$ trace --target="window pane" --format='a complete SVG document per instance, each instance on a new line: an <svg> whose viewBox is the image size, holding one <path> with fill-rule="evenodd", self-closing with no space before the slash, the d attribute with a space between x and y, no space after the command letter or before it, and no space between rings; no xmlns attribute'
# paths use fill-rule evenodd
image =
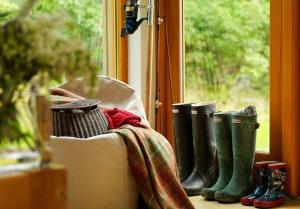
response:
<svg viewBox="0 0 300 209"><path fill-rule="evenodd" d="M217 108L222 111L231 110L239 110L250 104L255 104L258 114L258 119L261 125L257 133L257 150L269 151L269 65L270 49L269 45L270 29L270 4L269 0L200 0L184 0L185 8L185 101L199 101L212 100L217 102Z"/></svg>
<svg viewBox="0 0 300 209"><path fill-rule="evenodd" d="M64 24L61 33L67 38L74 38L82 40L92 52L93 59L99 67L99 72L103 73L103 44L102 40L103 34L103 28L102 24L103 18L103 0L37 0L31 16L36 17L41 14L57 15ZM25 0L0 0L0 25L16 17L17 12ZM24 121L24 127L20 127L26 132L33 132L33 127L31 123L25 120L31 115L26 105L26 108L18 108L21 113L17 117L23 116L20 120ZM28 148L28 145L23 140L17 143L7 144L7 147L1 144L0 153L2 148L14 148L22 148L20 149ZM58 84L52 81L51 86L57 86ZM28 141L32 142L32 138L28 135ZM27 94L23 96L27 98ZM1 163L1 156L0 158L0 165Z"/></svg>
<svg viewBox="0 0 300 209"><path fill-rule="evenodd" d="M98 64L100 70L102 73L103 65L103 47L102 40L103 32L102 25L103 17L103 13L102 9L103 5L102 0L38 0L36 4L35 8L33 12L33 16L37 16L42 13L44 13L61 17L61 20L65 22L65 27L62 32L66 37L77 38L82 40L89 47L93 54L94 61ZM8 14L4 16L0 15L0 23L10 18L13 18L20 7L25 0L0 0L0 14Z"/></svg>

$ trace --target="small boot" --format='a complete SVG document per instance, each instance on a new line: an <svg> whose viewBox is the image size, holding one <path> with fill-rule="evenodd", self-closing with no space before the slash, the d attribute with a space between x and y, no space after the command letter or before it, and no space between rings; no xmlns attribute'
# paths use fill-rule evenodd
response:
<svg viewBox="0 0 300 209"><path fill-rule="evenodd" d="M232 133L231 126L232 120L231 116L233 112L218 112L214 114L214 118L215 130L217 150L218 156L219 172L219 176L217 182L210 188L205 188L201 191L201 195L205 198L209 200L215 200L215 192L223 189L229 182L232 176L233 165L232 150Z"/></svg>
<svg viewBox="0 0 300 209"><path fill-rule="evenodd" d="M276 161L260 161L262 162L257 162L255 163L256 173L256 188L254 192L247 196L241 198L241 200L240 200L242 204L248 206L252 206L255 199L259 198L261 196L267 191L268 187L268 174L269 176L268 169L268 165L271 164L278 162Z"/></svg>
<svg viewBox="0 0 300 209"><path fill-rule="evenodd" d="M276 164L271 164L268 166L269 170L269 178L268 189L265 194L264 194L253 202L255 207L265 208L269 208L278 206L284 203L285 182L287 165L286 163L274 163Z"/></svg>
<svg viewBox="0 0 300 209"><path fill-rule="evenodd" d="M213 120L213 114L215 111L216 107L215 103L200 103L192 105L192 118L193 134L193 138L195 161L194 168L190 176L186 180L181 183L188 195L199 195L201 191L204 187L208 187L214 184L216 180L217 175L216 166L216 149L214 129Z"/></svg>
<svg viewBox="0 0 300 209"><path fill-rule="evenodd" d="M194 103L180 103L172 105L173 119L173 125L174 135L176 147L176 155L180 181L181 182L187 178L191 173L193 169L194 165L193 139L192 132L191 106Z"/></svg>
<svg viewBox="0 0 300 209"><path fill-rule="evenodd" d="M252 187L252 172L255 153L256 135L256 130L260 125L256 122L257 116L254 106L248 106L244 111L232 114L232 138L233 160L233 174L231 179L224 189L215 193L215 199L222 202L238 202L241 197L251 193Z"/></svg>

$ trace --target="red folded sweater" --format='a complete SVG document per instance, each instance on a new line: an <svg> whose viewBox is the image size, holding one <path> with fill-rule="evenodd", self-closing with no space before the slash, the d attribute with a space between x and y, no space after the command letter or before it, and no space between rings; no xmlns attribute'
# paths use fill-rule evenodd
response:
<svg viewBox="0 0 300 209"><path fill-rule="evenodd" d="M129 124L136 127L140 127L147 128L147 125L141 122L141 117L138 116L125 110L116 108L112 108L114 109L103 109L103 111L109 123L110 130L111 129L115 129L120 127L126 124Z"/></svg>

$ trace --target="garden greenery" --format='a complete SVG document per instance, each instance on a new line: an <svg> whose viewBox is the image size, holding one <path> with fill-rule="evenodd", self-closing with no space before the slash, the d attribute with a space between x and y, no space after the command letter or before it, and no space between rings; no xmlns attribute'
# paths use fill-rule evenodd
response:
<svg viewBox="0 0 300 209"><path fill-rule="evenodd" d="M251 94L262 96L268 95L269 87L269 60L270 50L269 46L270 35L269 31L270 25L270 0L185 0L185 53L186 79L187 89L190 91L198 92L197 96L203 99L212 99L224 103L231 102L229 98L238 88L241 92L244 91L253 90Z"/></svg>
<svg viewBox="0 0 300 209"><path fill-rule="evenodd" d="M99 68L92 60L92 54L81 41L74 39L68 39L60 32L60 28L63 27L62 22L58 16L41 15L34 17L29 14L36 0L27 0L15 18L8 21L3 21L0 30L0 127L0 142L12 141L23 139L28 137L28 131L24 129L24 121L20 121L18 115L22 110L17 109L18 105L24 96L24 90L28 91L38 84L44 87L48 85L50 80L61 82L63 78L71 79L80 76L88 77L92 84ZM4 18L6 13L2 13Z"/></svg>
<svg viewBox="0 0 300 209"><path fill-rule="evenodd" d="M238 110L250 104L254 104L258 112L258 119L261 125L257 135L257 149L268 151L269 147L269 120L270 64L270 8L271 0L184 0L185 36L185 100L190 102L212 100L217 102L217 109L222 111L231 110Z"/></svg>

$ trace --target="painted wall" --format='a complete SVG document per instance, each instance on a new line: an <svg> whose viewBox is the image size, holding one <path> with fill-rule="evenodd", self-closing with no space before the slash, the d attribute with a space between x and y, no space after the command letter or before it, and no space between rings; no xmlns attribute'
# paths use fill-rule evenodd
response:
<svg viewBox="0 0 300 209"><path fill-rule="evenodd" d="M154 127L154 121L155 121L154 117L155 107L154 108L155 100L155 79L153 78L152 83L151 95L146 95L145 90L146 92L146 74L148 54L148 26L146 21L144 21L138 30L132 35L128 35L128 82L141 96L144 103L146 97L150 97L151 102L150 109L151 107L151 112L149 120L150 124ZM147 17L147 7L140 9L139 17ZM152 61L153 65L152 74L154 78L155 78L155 55ZM141 0L139 3L146 6L149 0Z"/></svg>

